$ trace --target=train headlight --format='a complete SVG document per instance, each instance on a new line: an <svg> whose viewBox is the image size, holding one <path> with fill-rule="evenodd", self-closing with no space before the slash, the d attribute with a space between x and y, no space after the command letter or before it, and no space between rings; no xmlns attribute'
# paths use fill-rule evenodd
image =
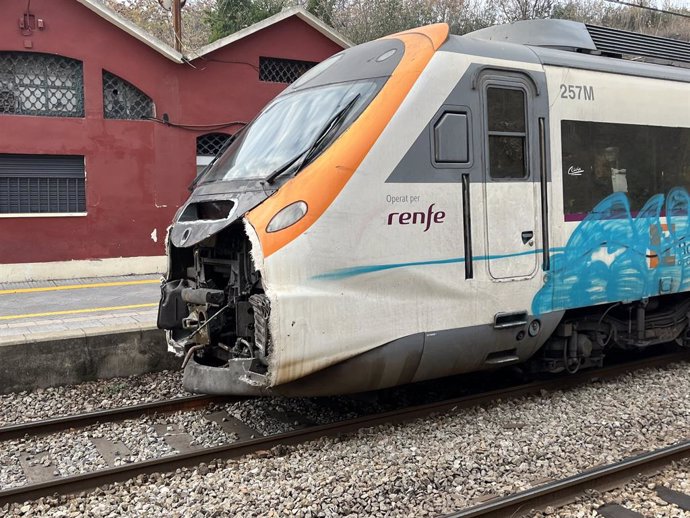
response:
<svg viewBox="0 0 690 518"><path fill-rule="evenodd" d="M307 204L303 201L297 201L285 207L275 214L267 226L266 231L270 233L282 230L296 223L306 215L308 208Z"/></svg>

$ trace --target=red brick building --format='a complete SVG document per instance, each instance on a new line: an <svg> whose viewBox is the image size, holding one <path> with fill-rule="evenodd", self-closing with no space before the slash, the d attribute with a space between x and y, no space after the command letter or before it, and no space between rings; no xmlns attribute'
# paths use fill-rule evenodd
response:
<svg viewBox="0 0 690 518"><path fill-rule="evenodd" d="M348 42L316 18L301 9L291 9L216 42L190 55L181 54L94 0L32 0L27 12L27 0L3 0L0 4L0 281L151 272L162 269L165 232L177 208L186 198L197 167L207 163L218 147L305 69L348 46Z"/></svg>

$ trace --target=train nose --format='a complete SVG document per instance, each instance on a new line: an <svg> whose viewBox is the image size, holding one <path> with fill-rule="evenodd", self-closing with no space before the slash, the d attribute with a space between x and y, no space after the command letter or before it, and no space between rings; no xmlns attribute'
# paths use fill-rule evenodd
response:
<svg viewBox="0 0 690 518"><path fill-rule="evenodd" d="M180 247L190 247L219 232L237 220L243 214L237 210L240 205L237 199L212 199L192 201L188 202L180 211L170 232L170 239L173 245Z"/></svg>
<svg viewBox="0 0 690 518"><path fill-rule="evenodd" d="M169 235L170 242L176 247L183 248L193 247L208 238L219 233L232 225L242 218L244 214L258 205L273 193L275 189L267 188L256 182L244 182L236 183L226 182L219 185L215 184L200 186L177 214Z"/></svg>
<svg viewBox="0 0 690 518"><path fill-rule="evenodd" d="M188 204L178 218L178 222L199 221L207 221L228 220L237 204L236 200L212 200L210 201L202 201Z"/></svg>

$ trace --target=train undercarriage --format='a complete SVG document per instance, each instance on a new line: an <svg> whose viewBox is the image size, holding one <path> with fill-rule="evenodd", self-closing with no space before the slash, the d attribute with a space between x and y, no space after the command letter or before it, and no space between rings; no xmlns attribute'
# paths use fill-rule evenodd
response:
<svg viewBox="0 0 690 518"><path fill-rule="evenodd" d="M553 335L548 339L538 354L529 364L529 371L536 372L558 373L563 372L575 373L581 369L602 366L607 351L614 348L626 350L643 349L653 345L675 341L680 346L690 346L690 333L688 329L688 323L690 319L690 297L686 294L675 294L641 300L629 303L621 302L567 311Z"/></svg>

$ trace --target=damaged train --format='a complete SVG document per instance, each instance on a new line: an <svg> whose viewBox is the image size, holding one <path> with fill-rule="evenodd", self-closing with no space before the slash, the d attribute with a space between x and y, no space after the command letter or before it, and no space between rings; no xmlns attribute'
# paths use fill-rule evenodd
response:
<svg viewBox="0 0 690 518"><path fill-rule="evenodd" d="M189 391L213 394L323 395L356 392L512 364L524 364L529 370L556 373L600 365L610 348L636 349L662 342L690 343L690 68L690 43L561 20L535 20L488 28L462 36L450 35L447 24L431 25L349 48L312 68L265 107L196 181L192 195L177 213L167 237L168 266L157 325L167 331L169 346L184 358L184 385Z"/></svg>

